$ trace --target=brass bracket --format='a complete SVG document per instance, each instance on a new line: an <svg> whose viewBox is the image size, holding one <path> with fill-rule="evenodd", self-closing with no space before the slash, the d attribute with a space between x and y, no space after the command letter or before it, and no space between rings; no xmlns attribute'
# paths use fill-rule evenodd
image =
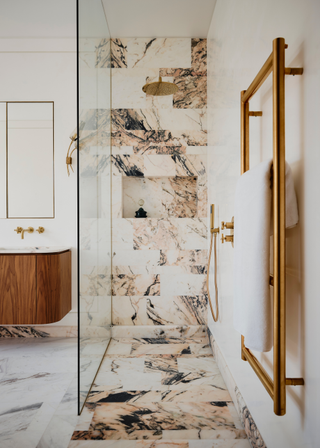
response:
<svg viewBox="0 0 320 448"><path fill-rule="evenodd" d="M263 115L262 111L249 111L249 116L259 117Z"/></svg>
<svg viewBox="0 0 320 448"><path fill-rule="evenodd" d="M71 138L71 142L67 151L66 161L67 169L68 176L70 176L70 167L73 173L74 171L72 164L72 155L75 150L76 150L77 146L75 144L75 146L71 151L71 147L73 143L77 141L77 134L74 134Z"/></svg>
<svg viewBox="0 0 320 448"><path fill-rule="evenodd" d="M286 385L296 386L300 385L304 385L305 383L303 378L286 378Z"/></svg>
<svg viewBox="0 0 320 448"><path fill-rule="evenodd" d="M303 68L294 68L286 67L285 70L285 75L294 75L292 76L298 75L302 75L303 73Z"/></svg>

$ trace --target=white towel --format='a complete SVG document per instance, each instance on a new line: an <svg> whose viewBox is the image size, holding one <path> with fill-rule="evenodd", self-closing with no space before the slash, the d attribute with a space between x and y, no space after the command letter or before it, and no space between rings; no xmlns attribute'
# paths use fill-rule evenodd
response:
<svg viewBox="0 0 320 448"><path fill-rule="evenodd" d="M242 175L238 181L236 188L234 228L234 328L245 336L245 347L262 352L269 351L272 347L272 306L269 283L270 269L270 225L272 218L272 191L270 185L270 172L272 160L260 164ZM297 203L292 174L290 167L286 162L286 227L292 227L298 223L298 214Z"/></svg>

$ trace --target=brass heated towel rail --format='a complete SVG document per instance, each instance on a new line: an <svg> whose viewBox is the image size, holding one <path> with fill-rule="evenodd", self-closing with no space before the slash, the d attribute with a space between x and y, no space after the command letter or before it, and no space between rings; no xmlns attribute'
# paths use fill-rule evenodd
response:
<svg viewBox="0 0 320 448"><path fill-rule="evenodd" d="M273 207L273 258L274 274L270 278L270 283L273 287L273 377L272 380L261 364L245 345L244 336L241 336L241 359L248 361L274 402L274 413L280 416L286 414L286 385L303 385L305 381L301 378L286 378L286 250L285 231L286 227L285 180L285 75L300 75L304 72L302 68L285 68L285 50L287 46L284 38L275 38L273 42L273 51L247 90L241 91L241 175L249 169L249 116L262 116L262 112L249 112L249 101L272 72L273 79Z"/></svg>

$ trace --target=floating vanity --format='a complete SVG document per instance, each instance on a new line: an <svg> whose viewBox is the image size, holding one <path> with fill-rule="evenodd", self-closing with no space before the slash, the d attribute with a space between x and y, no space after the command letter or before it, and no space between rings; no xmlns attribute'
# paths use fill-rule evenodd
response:
<svg viewBox="0 0 320 448"><path fill-rule="evenodd" d="M36 247L0 248L0 324L4 325L27 324L46 324L60 321L71 309L71 251L69 247Z"/></svg>

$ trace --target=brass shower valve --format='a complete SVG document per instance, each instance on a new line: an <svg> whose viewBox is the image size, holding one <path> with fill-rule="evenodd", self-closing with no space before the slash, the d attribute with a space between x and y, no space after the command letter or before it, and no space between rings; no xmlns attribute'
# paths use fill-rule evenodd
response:
<svg viewBox="0 0 320 448"><path fill-rule="evenodd" d="M222 230L227 229L225 230L230 230L230 234L225 236L222 233L222 237L221 240L222 244L225 242L229 242L233 245L231 246L234 247L234 224L234 217L231 218L233 219L229 222L226 222L222 221L221 224L221 228Z"/></svg>
<svg viewBox="0 0 320 448"><path fill-rule="evenodd" d="M234 236L232 235L228 235L224 236L223 233L221 238L222 244L225 242L229 242L233 243Z"/></svg>
<svg viewBox="0 0 320 448"><path fill-rule="evenodd" d="M227 229L234 229L234 224L233 220L232 222L226 222L222 221L221 224L221 228L222 230Z"/></svg>

